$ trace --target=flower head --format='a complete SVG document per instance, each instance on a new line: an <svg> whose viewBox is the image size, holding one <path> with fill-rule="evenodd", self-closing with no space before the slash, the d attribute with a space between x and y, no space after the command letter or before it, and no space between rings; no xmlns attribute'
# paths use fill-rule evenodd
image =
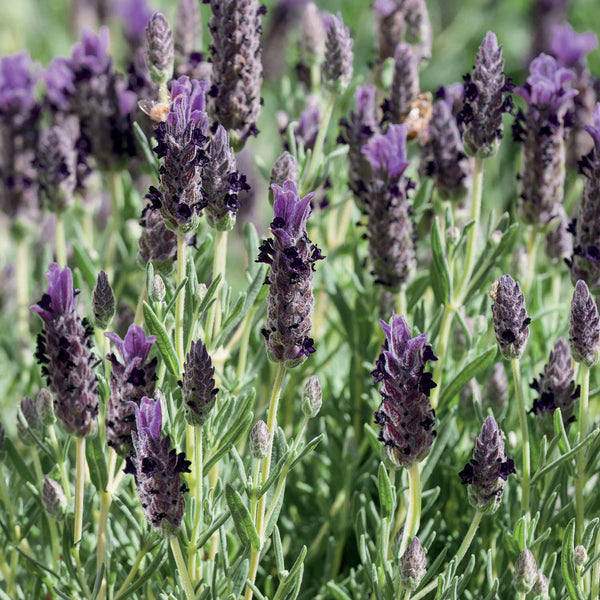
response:
<svg viewBox="0 0 600 600"><path fill-rule="evenodd" d="M341 91L345 90L348 86L352 77L353 71L353 59L354 57L352 49L353 41L350 35L349 29L344 23L340 13L336 16L330 14L327 24L327 32L325 54L325 59L323 65L323 77L327 87Z"/></svg>
<svg viewBox="0 0 600 600"><path fill-rule="evenodd" d="M214 374L215 370L205 345L199 340L191 343L190 351L187 355L183 373L182 388L183 400L186 407L186 419L192 426L202 426L214 405L218 391L215 387Z"/></svg>
<svg viewBox="0 0 600 600"><path fill-rule="evenodd" d="M569 343L573 359L577 362L589 367L593 366L598 360L600 349L600 315L596 304L585 282L581 280L576 284L571 303L571 315L569 333Z"/></svg>
<svg viewBox="0 0 600 600"><path fill-rule="evenodd" d="M598 48L598 39L595 33L591 31L580 34L576 32L570 24L565 22L553 28L553 34L550 49L551 54L563 65L567 67L578 67L585 59L587 54Z"/></svg>
<svg viewBox="0 0 600 600"><path fill-rule="evenodd" d="M421 461L427 456L435 438L435 414L429 398L430 390L437 385L432 380L431 373L424 372L428 362L437 360L424 333L413 338L404 316L393 315L389 324L381 319L380 324L386 337L375 368L372 372L374 383L382 383L379 392L382 397L381 403L375 414L375 421L381 428L379 439L383 443L388 457L395 466L408 468Z"/></svg>
<svg viewBox="0 0 600 600"><path fill-rule="evenodd" d="M159 12L155 12L150 18L146 27L146 63L150 72L152 81L157 84L165 84L173 76L174 50L173 34L166 19L163 14Z"/></svg>

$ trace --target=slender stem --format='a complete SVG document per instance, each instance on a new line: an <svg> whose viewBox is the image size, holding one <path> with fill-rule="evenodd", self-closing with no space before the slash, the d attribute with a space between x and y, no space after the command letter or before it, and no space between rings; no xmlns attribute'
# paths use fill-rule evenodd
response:
<svg viewBox="0 0 600 600"><path fill-rule="evenodd" d="M213 259L213 279L221 274L221 280L217 287L215 294L215 301L211 306L208 313L205 332L207 346L211 346L219 331L222 317L221 292L225 278L228 231L217 231L215 235L215 243Z"/></svg>
<svg viewBox="0 0 600 600"><path fill-rule="evenodd" d="M133 580L142 561L148 552L148 550L152 542L151 536L138 553L134 562L126 578L115 595L114 600L118 600Z"/></svg>
<svg viewBox="0 0 600 600"><path fill-rule="evenodd" d="M592 575L592 592L591 596L592 600L600 600L600 562L598 559L594 565ZM594 555L596 556L600 555L600 534L596 534L595 550Z"/></svg>
<svg viewBox="0 0 600 600"><path fill-rule="evenodd" d="M85 438L76 438L76 476L75 499L75 511L74 534L74 544L78 543L82 537L83 521L83 507L84 493L85 471Z"/></svg>
<svg viewBox="0 0 600 600"><path fill-rule="evenodd" d="M286 372L286 368L283 363L279 363L277 372L269 404L267 424L269 432L269 441L266 455L262 462L262 482L266 481L270 472L273 443L273 439L276 432L277 422L277 412L280 397ZM260 556L260 552L263 546L267 522L264 518L267 498L267 494L263 494L260 499L257 506L256 527L260 541L260 545L259 549L252 549L250 566L248 580L254 585L258 568ZM253 596L252 588L248 585L246 589L245 600L251 600Z"/></svg>
<svg viewBox="0 0 600 600"><path fill-rule="evenodd" d="M16 238L16 267L15 272L16 282L17 314L17 328L19 337L23 344L27 343L24 341L28 339L29 327L28 317L29 311L28 307L29 303L29 283L28 279L29 269L29 248L25 236L21 235Z"/></svg>
<svg viewBox="0 0 600 600"><path fill-rule="evenodd" d="M256 309L253 306L248 313L243 325L243 329L238 357L237 376L238 381L241 380L245 373L248 353L249 340L252 329L253 318Z"/></svg>
<svg viewBox="0 0 600 600"><path fill-rule="evenodd" d="M62 453L59 447L54 425L50 425L48 429L51 442L55 456L56 463L58 467L59 473L68 505L71 501L71 495L69 481L66 471Z"/></svg>
<svg viewBox="0 0 600 600"><path fill-rule="evenodd" d="M515 390L517 396L522 443L523 462L522 469L522 487L521 508L524 513L529 513L530 463L530 450L528 429L524 398L521 380L520 365L519 359L516 358L511 361Z"/></svg>
<svg viewBox="0 0 600 600"><path fill-rule="evenodd" d="M185 300L185 287L180 290L176 303L175 326L175 341L176 350L181 370L183 371L185 358L184 343L183 320ZM181 283L185 276L185 233L178 231L177 234L177 286Z"/></svg>
<svg viewBox="0 0 600 600"><path fill-rule="evenodd" d="M43 472L39 456L36 450L33 448L32 455L32 460L36 477L39 482L43 482Z"/></svg>
<svg viewBox="0 0 600 600"><path fill-rule="evenodd" d="M439 333L435 348L438 358L435 364L432 378L436 385L431 391L431 399L432 407L436 410L442 384L443 372L445 359L447 352L449 339L453 318L456 310L452 304L448 303L445 306Z"/></svg>
<svg viewBox="0 0 600 600"><path fill-rule="evenodd" d="M112 280L117 247L116 242L120 220L120 210L122 203L121 198L123 190L121 176L119 172L114 172L109 175L109 179L111 202L111 210L108 230L105 237L105 250L104 254L105 262L105 270L110 280Z"/></svg>
<svg viewBox="0 0 600 600"><path fill-rule="evenodd" d="M100 490L100 509L97 540L97 560L96 567L98 571L101 568L102 564L106 564L106 539L107 533L108 517L112 500L111 489L113 482L114 469L116 464L117 456L116 452L110 447L107 469L108 475L107 487L106 491ZM98 596L101 600L105 599L107 592L106 588L107 584L107 571L105 567L104 576Z"/></svg>
<svg viewBox="0 0 600 600"><path fill-rule="evenodd" d="M477 242L478 228L481 211L481 204L483 183L484 159L476 158L475 162L472 191L471 219L475 222L469 232L463 274L456 292L455 296L459 301L459 306L468 284L471 277L475 262Z"/></svg>
<svg viewBox="0 0 600 600"><path fill-rule="evenodd" d="M402 557L411 540L415 535L419 529L421 513L421 484L420 479L419 464L417 462L407 470L409 485L409 502L404 527L402 540L398 557Z"/></svg>
<svg viewBox="0 0 600 600"><path fill-rule="evenodd" d="M317 137L313 149L309 165L300 187L301 191L300 195L303 196L307 193L311 186L317 167L321 162L321 156L327 131L332 115L336 97L336 93L331 93L327 103L326 107Z"/></svg>
<svg viewBox="0 0 600 600"><path fill-rule="evenodd" d="M170 95L167 84L165 83L164 83L159 86L159 102L164 104L168 104L170 99Z"/></svg>
<svg viewBox="0 0 600 600"><path fill-rule="evenodd" d="M203 500L203 427L194 427L194 459L192 467L194 471L194 497L196 501L192 535L190 543L188 561L190 565L191 576L196 580L198 577L196 572L197 550L197 542L202 522Z"/></svg>
<svg viewBox="0 0 600 600"><path fill-rule="evenodd" d="M59 210L55 215L55 250L57 263L62 267L67 266L66 249L66 240L64 224L64 214Z"/></svg>
<svg viewBox="0 0 600 600"><path fill-rule="evenodd" d="M480 523L483 513L476 511L468 531L463 540L454 558L456 562L456 568L459 566L471 545L473 539ZM438 587L437 579L435 579L413 596L412 600L419 600Z"/></svg>
<svg viewBox="0 0 600 600"><path fill-rule="evenodd" d="M52 550L53 562L53 566L56 571L58 568L60 557L60 547L58 539L58 532L56 523L49 515L47 519L50 532Z"/></svg>
<svg viewBox="0 0 600 600"><path fill-rule="evenodd" d="M538 232L535 226L532 226L531 228L527 251L527 266L526 277L523 288L523 292L526 298L531 290L535 271L538 236Z"/></svg>
<svg viewBox="0 0 600 600"><path fill-rule="evenodd" d="M577 543L581 543L583 535L585 522L584 513L585 506L583 492L585 484L585 474L586 462L585 449L582 448L578 454L575 481L576 528L576 537ZM580 365L581 381L581 389L579 403L579 407L577 443L581 442L587 434L587 425L589 394L590 368L583 364Z"/></svg>
<svg viewBox="0 0 600 600"><path fill-rule="evenodd" d="M411 594L412 593L410 589L407 589L404 598L404 600L410 600Z"/></svg>
<svg viewBox="0 0 600 600"><path fill-rule="evenodd" d="M141 326L143 319L143 301L147 299L146 281L144 280L143 286L139 296L138 301L136 308L134 323L139 326Z"/></svg>
<svg viewBox="0 0 600 600"><path fill-rule="evenodd" d="M195 592L190 577L181 549L178 538L175 536L170 537L170 543L174 558L181 578L185 594L187 600L195 600Z"/></svg>

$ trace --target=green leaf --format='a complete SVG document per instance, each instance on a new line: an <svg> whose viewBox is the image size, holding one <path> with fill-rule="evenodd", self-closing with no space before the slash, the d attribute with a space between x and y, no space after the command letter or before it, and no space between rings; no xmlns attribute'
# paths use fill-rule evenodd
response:
<svg viewBox="0 0 600 600"><path fill-rule="evenodd" d="M89 289L92 290L96 282L97 276L94 264L86 250L80 247L77 243L72 243L73 253L73 258L76 266L80 271Z"/></svg>
<svg viewBox="0 0 600 600"><path fill-rule="evenodd" d="M92 591L91 600L96 600L100 591L105 570L105 565L103 562L97 572L95 581L94 586Z"/></svg>
<svg viewBox="0 0 600 600"><path fill-rule="evenodd" d="M188 278L184 277L175 290L170 300L165 309L165 314L169 313L175 304L178 296L182 291L188 282Z"/></svg>
<svg viewBox="0 0 600 600"><path fill-rule="evenodd" d="M446 386L441 395L439 403L440 408L456 396L470 380L489 367L495 360L498 346L494 345L478 355L464 367L462 371Z"/></svg>
<svg viewBox="0 0 600 600"><path fill-rule="evenodd" d="M15 447L10 439L7 437L5 440L5 449L10 460L22 479L36 485L36 480L34 472L32 468L28 467Z"/></svg>
<svg viewBox="0 0 600 600"><path fill-rule="evenodd" d="M250 543L254 549L258 550L260 547L260 540L248 508L244 503L240 495L230 484L226 484L225 489L225 497L239 538L243 545Z"/></svg>
<svg viewBox="0 0 600 600"><path fill-rule="evenodd" d="M143 312L145 321L149 332L157 338L157 345L162 358L168 370L178 378L180 375L180 368L173 344L164 326L160 321L148 303L143 301Z"/></svg>
<svg viewBox="0 0 600 600"><path fill-rule="evenodd" d="M379 463L378 476L378 486L381 511L383 518L387 518L388 520L392 517L394 510L394 497L390 480L385 466L383 462Z"/></svg>
<svg viewBox="0 0 600 600"><path fill-rule="evenodd" d="M122 593L117 595L114 600L123 600L144 586L148 580L154 576L159 570L167 555L165 545L161 543L156 555L149 565L144 568L140 577L127 587Z"/></svg>
<svg viewBox="0 0 600 600"><path fill-rule="evenodd" d="M198 550L204 546L204 545L212 536L231 516L229 511L228 511L221 514L202 534L198 540L197 545Z"/></svg>
<svg viewBox="0 0 600 600"><path fill-rule="evenodd" d="M86 443L85 452L91 480L97 490L105 492L108 480L108 474L106 461L99 436L98 434L92 437L86 439Z"/></svg>
<svg viewBox="0 0 600 600"><path fill-rule="evenodd" d="M326 584L327 586L327 590L331 593L334 600L353 600L341 587L331 581Z"/></svg>
<svg viewBox="0 0 600 600"><path fill-rule="evenodd" d="M285 565L283 549L279 530L277 526L275 526L273 532L273 544L275 555L277 570L279 578L284 577L287 572L285 570Z"/></svg>
<svg viewBox="0 0 600 600"><path fill-rule="evenodd" d="M230 587L232 595L236 599L240 597L244 589L249 572L249 560L246 558L241 560L231 576L231 585Z"/></svg>
<svg viewBox="0 0 600 600"><path fill-rule="evenodd" d="M449 267L442 240L438 219L436 216L431 232L431 241L432 257L430 271L431 276L430 281L436 301L439 305L447 303L450 297L451 291L451 279Z"/></svg>
<svg viewBox="0 0 600 600"><path fill-rule="evenodd" d="M560 449L563 454L567 453L571 451L570 445L563 422L561 409L557 408L553 414L553 421L555 434L559 437L559 445Z"/></svg>
<svg viewBox="0 0 600 600"><path fill-rule="evenodd" d="M285 465L291 454L291 450L287 450L279 459L276 464L271 466L270 474L266 481L261 485L260 489L257 494L257 498L260 499L271 487L274 483L279 477Z"/></svg>
<svg viewBox="0 0 600 600"><path fill-rule="evenodd" d="M214 300L215 295L220 282L222 278L221 274L218 274L213 280L207 290L197 310L197 314L198 318L202 317Z"/></svg>
<svg viewBox="0 0 600 600"><path fill-rule="evenodd" d="M232 311L225 320L222 325L222 327L213 347L217 348L223 344L232 331L239 323L243 317L246 298L246 293L239 294L235 305Z"/></svg>
<svg viewBox="0 0 600 600"><path fill-rule="evenodd" d="M303 546L297 559L287 575L278 588L273 600L295 600L298 595L303 575L304 567L303 563L307 550L306 546Z"/></svg>
<svg viewBox="0 0 600 600"><path fill-rule="evenodd" d="M139 146L148 164L152 169L155 176L158 176L158 161L153 152L148 139L137 121L134 121L133 126L134 133Z"/></svg>
<svg viewBox="0 0 600 600"><path fill-rule="evenodd" d="M585 600L585 595L579 586L575 567L573 559L575 532L575 519L572 519L567 526L563 539L561 558L561 568L564 580L570 600Z"/></svg>
<svg viewBox="0 0 600 600"><path fill-rule="evenodd" d="M293 460L290 466L290 470L307 455L315 449L324 437L323 433L317 436L307 443L299 453Z"/></svg>

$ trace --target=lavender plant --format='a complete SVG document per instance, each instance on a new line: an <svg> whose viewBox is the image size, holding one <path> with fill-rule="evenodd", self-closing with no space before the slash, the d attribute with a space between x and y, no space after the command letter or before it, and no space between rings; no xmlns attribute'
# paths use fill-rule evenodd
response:
<svg viewBox="0 0 600 600"><path fill-rule="evenodd" d="M536 2L532 11L518 2L479 6L404 0L340 3L335 17L326 1L244 0L167 3L127 0L114 3L77 0L73 25L89 28L67 32L67 5L40 6L45 36L20 18L30 4L5 14L0 29L11 52L21 40L27 50L0 57L0 165L1 209L0 306L0 597L4 598L149 598L450 600L454 598L596 598L600 596L600 502L594 489L600 470L598 260L598 135L600 124L593 83L598 64L594 34L577 34L599 24L587 0ZM512 116L513 80L521 112ZM511 125L522 145L502 134ZM535 251L543 235L547 252Z"/></svg>

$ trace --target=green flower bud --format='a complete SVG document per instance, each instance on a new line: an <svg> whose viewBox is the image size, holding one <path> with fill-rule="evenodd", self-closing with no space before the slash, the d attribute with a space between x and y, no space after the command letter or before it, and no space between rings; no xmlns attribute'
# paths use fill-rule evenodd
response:
<svg viewBox="0 0 600 600"><path fill-rule="evenodd" d="M267 426L263 420L259 420L252 429L250 436L250 451L253 458L260 460L266 457L270 439L270 434Z"/></svg>
<svg viewBox="0 0 600 600"><path fill-rule="evenodd" d="M418 538L414 537L405 551L400 561L399 576L402 586L406 589L413 591L417 589L426 571L426 556Z"/></svg>
<svg viewBox="0 0 600 600"><path fill-rule="evenodd" d="M54 410L54 403L52 394L47 388L43 388L36 394L35 403L39 417L44 426L52 426L56 421Z"/></svg>
<svg viewBox="0 0 600 600"><path fill-rule="evenodd" d="M531 551L525 548L520 554L515 565L514 580L515 587L518 592L527 594L532 590L538 579L538 573L536 561Z"/></svg>
<svg viewBox="0 0 600 600"><path fill-rule="evenodd" d="M317 416L322 406L322 390L317 376L311 376L305 385L303 398L302 409L304 415L310 418L313 418Z"/></svg>
<svg viewBox="0 0 600 600"><path fill-rule="evenodd" d="M67 509L67 502L65 494L60 484L56 481L45 475L42 491L42 501L44 508L50 517L56 520L61 520L65 514Z"/></svg>

